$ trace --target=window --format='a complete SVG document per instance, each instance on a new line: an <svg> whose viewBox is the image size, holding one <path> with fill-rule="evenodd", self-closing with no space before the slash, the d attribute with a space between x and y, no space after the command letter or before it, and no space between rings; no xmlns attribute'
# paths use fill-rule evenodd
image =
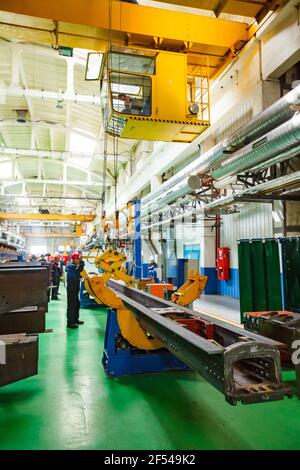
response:
<svg viewBox="0 0 300 470"><path fill-rule="evenodd" d="M195 245L191 244L193 245L184 245L184 257L185 259L189 259L200 260L200 245L196 244Z"/></svg>
<svg viewBox="0 0 300 470"><path fill-rule="evenodd" d="M37 256L42 255L40 254L45 254L47 251L47 246L45 245L33 245L35 246L30 246L29 251L31 255L33 254Z"/></svg>
<svg viewBox="0 0 300 470"><path fill-rule="evenodd" d="M102 71L103 59L103 54L95 52L88 53L86 69L85 80L99 80Z"/></svg>
<svg viewBox="0 0 300 470"><path fill-rule="evenodd" d="M151 95L152 97L151 88L152 85L151 78L140 75L135 75L126 73L110 72L110 80L112 103L113 109L119 113L144 116L151 116Z"/></svg>
<svg viewBox="0 0 300 470"><path fill-rule="evenodd" d="M125 54L113 52L109 54L109 69L118 71L138 73L146 74L151 75L155 74L155 56L148 56L128 54Z"/></svg>

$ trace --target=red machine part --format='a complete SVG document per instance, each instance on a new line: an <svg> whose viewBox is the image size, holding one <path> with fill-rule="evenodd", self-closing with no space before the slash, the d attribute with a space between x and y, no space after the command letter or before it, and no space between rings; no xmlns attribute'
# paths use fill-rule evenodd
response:
<svg viewBox="0 0 300 470"><path fill-rule="evenodd" d="M182 325L183 325L189 330L205 338L210 340L214 339L214 324L210 322L197 317L192 317L194 318L182 319L176 319L176 322Z"/></svg>
<svg viewBox="0 0 300 470"><path fill-rule="evenodd" d="M150 283L146 285L147 291L151 294L157 297L164 299L165 297L165 292L168 291L174 291L174 287L173 284L167 283Z"/></svg>
<svg viewBox="0 0 300 470"><path fill-rule="evenodd" d="M219 247L217 251L217 262L218 280L229 280L230 278L230 249L227 247Z"/></svg>

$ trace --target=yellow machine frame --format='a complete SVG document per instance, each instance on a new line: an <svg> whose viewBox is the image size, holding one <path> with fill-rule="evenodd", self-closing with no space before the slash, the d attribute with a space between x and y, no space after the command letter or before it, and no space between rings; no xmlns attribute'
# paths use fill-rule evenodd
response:
<svg viewBox="0 0 300 470"><path fill-rule="evenodd" d="M111 248L95 259L95 265L103 270L103 274L90 277L84 269L80 274L83 278L86 291L93 297L98 304L103 304L116 310L118 322L122 335L130 344L139 349L150 350L158 349L162 347L161 343L150 336L140 325L133 313L127 309L118 295L111 289L106 284L110 278L121 281L132 287L136 286L134 279L125 272L124 264L126 260L126 256ZM191 272L188 281L178 290L180 302L176 301L179 305L187 305L194 301L201 293L205 287L207 280L207 276L200 276L200 274Z"/></svg>
<svg viewBox="0 0 300 470"><path fill-rule="evenodd" d="M180 142L191 142L210 126L209 107L209 71L208 57L206 64L197 69L197 74L188 74L187 54L160 50L136 49L116 47L106 54L106 65L103 70L102 83L102 97L107 99L106 107L103 111L107 134L124 138L146 140L154 140ZM111 74L117 74L142 80L151 79L151 114L128 114L124 111L120 112L113 108L113 95ZM127 55L129 64L131 59L152 58L155 62L153 73L134 72L129 70L130 65L125 68L118 67L110 64L110 58L113 54L117 54L124 59ZM192 108L196 106L196 111Z"/></svg>

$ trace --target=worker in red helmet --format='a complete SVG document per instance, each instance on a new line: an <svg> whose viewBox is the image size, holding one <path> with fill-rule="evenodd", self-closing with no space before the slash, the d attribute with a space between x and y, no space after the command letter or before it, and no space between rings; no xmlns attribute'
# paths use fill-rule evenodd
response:
<svg viewBox="0 0 300 470"><path fill-rule="evenodd" d="M78 326L85 323L79 319L80 300L79 299L80 281L81 277L80 274L84 267L84 263L79 253L73 253L71 257L71 262L67 265L66 269L67 275L67 328L78 328Z"/></svg>

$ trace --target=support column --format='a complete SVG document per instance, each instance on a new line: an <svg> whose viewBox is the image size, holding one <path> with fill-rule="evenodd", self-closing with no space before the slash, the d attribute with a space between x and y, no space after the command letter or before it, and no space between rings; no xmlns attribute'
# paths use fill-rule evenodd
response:
<svg viewBox="0 0 300 470"><path fill-rule="evenodd" d="M133 258L134 266L134 277L140 279L142 276L142 256L141 233L141 204L140 199L135 199L129 202L134 206L134 254Z"/></svg>
<svg viewBox="0 0 300 470"><path fill-rule="evenodd" d="M214 294L218 294L218 286L216 264L215 254L216 252L216 229L212 227L214 226L214 221L210 222L204 221L201 227L200 232L200 258L200 270L202 275L208 276L208 281L204 293L210 295Z"/></svg>

